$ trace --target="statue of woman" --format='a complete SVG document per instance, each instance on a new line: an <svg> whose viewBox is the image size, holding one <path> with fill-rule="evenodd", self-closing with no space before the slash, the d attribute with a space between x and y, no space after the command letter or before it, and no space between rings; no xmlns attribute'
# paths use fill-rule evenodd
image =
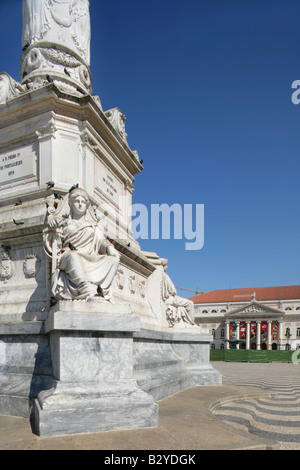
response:
<svg viewBox="0 0 300 470"><path fill-rule="evenodd" d="M164 269L162 280L162 299L165 304L167 308L166 312L168 321L171 328L178 323L182 322L190 326L197 326L194 322L194 306L193 302L187 299L178 296L177 291L172 281L166 272L167 268L167 260L162 259L162 262Z"/></svg>
<svg viewBox="0 0 300 470"><path fill-rule="evenodd" d="M68 202L71 211L68 216L61 217L56 211L48 216L48 229L45 233L45 249L55 263L52 278L52 296L58 300L71 300L78 299L89 300L100 296L107 300L111 300L111 284L118 270L120 255L111 243L105 238L102 222L91 212L89 197L84 189L76 188L69 193Z"/></svg>

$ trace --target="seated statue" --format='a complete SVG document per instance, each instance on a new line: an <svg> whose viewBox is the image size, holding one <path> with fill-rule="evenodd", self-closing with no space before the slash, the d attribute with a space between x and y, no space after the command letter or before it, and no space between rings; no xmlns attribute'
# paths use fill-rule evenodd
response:
<svg viewBox="0 0 300 470"><path fill-rule="evenodd" d="M166 306L166 314L168 323L171 328L176 324L182 321L188 326L196 326L193 320L194 316L194 306L193 302L187 299L178 296L176 289L172 281L166 272L167 266L167 260L162 260L162 262L164 269L162 281L162 299Z"/></svg>
<svg viewBox="0 0 300 470"><path fill-rule="evenodd" d="M53 300L91 300L97 297L101 297L111 302L111 285L119 267L120 254L108 240L105 235L102 222L94 207L92 210L89 198L85 190L76 187L70 191L68 198L63 198L61 204L48 205L48 227L44 233L44 245L46 253L52 258L52 287L51 292ZM68 214L63 213L66 199L70 209Z"/></svg>

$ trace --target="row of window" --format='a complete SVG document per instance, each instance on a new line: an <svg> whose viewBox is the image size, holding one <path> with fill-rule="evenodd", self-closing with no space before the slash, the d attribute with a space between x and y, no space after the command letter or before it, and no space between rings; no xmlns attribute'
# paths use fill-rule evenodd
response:
<svg viewBox="0 0 300 470"><path fill-rule="evenodd" d="M261 350L267 349L267 347L266 343L261 344ZM272 347L272 350L276 350L277 348L277 343L273 343L271 347ZM289 350L291 349L291 345L290 344L286 344L285 346L285 350ZM256 348L256 344L254 343L251 344L251 349L255 350ZM225 349L225 346L223 342L220 346L220 349ZM213 342L211 345L211 349L216 349L215 345ZM300 349L300 345L296 345L296 350ZM245 345L244 344L241 348L241 349L245 349Z"/></svg>
<svg viewBox="0 0 300 470"><path fill-rule="evenodd" d="M223 328L221 328L220 333L220 339L224 339L225 337L225 329ZM291 328L287 327L285 332L285 336L291 336L290 329ZM216 339L216 330L212 328L211 333L213 335L213 339ZM300 338L300 327L297 327L296 336L298 338Z"/></svg>
<svg viewBox="0 0 300 470"><path fill-rule="evenodd" d="M223 309L219 312L221 313L225 313L228 312L224 309ZM203 310L202 313L206 313L205 314L209 313L208 310ZM212 310L211 313L218 313L218 311L216 310Z"/></svg>

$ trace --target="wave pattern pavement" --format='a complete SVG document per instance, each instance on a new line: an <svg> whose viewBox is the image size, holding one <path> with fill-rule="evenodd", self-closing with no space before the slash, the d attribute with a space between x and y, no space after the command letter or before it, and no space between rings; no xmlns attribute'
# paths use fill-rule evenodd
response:
<svg viewBox="0 0 300 470"><path fill-rule="evenodd" d="M236 427L241 427L258 437L270 439L277 441L281 450L300 450L300 364L284 363L223 363L215 362L213 366L223 374L223 384L250 387L267 392L264 397L254 397L230 401L216 406L213 410L214 415L232 425Z"/></svg>

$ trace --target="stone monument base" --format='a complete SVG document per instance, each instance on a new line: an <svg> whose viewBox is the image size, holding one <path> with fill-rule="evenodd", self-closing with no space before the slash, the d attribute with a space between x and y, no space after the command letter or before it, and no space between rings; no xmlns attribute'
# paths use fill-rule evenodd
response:
<svg viewBox="0 0 300 470"><path fill-rule="evenodd" d="M53 376L57 385L51 390L40 392L34 403L33 415L34 419L34 431L41 436L83 433L158 426L158 408L152 396L140 389L133 377L133 333L139 330L140 319L132 315L128 305L114 305L104 302L87 302L73 301L71 302L59 302L50 312L45 325L45 333L50 335L50 344L52 360Z"/></svg>
<svg viewBox="0 0 300 470"><path fill-rule="evenodd" d="M123 430L158 426L158 408L151 396L138 389L134 379L112 384L111 381L104 383L82 384L74 386L74 382L59 384L53 394L48 397L49 392L41 392L34 403L33 416L33 431L42 437L97 432L115 430Z"/></svg>
<svg viewBox="0 0 300 470"><path fill-rule="evenodd" d="M34 432L43 437L61 435L150 427L158 426L158 401L187 388L199 385L220 385L222 381L221 375L209 363L211 335L199 333L197 328L159 331L140 328L140 318L132 314L130 306L102 302L60 301L51 309L45 322L12 322L0 326L0 413L5 415L31 417Z"/></svg>
<svg viewBox="0 0 300 470"><path fill-rule="evenodd" d="M0 315L0 415L12 416L29 418L32 405L32 400L37 396L40 391L49 389L53 387L55 383L52 374L52 366L48 336L44 334L44 327L42 321L4 321L4 315Z"/></svg>
<svg viewBox="0 0 300 470"><path fill-rule="evenodd" d="M190 387L202 385L221 385L222 381L222 377L220 373L211 366L209 362L211 335L197 332L197 329L187 329L180 331L164 331L144 330L134 333L134 376L139 387L146 392L152 395L156 402L160 400Z"/></svg>

